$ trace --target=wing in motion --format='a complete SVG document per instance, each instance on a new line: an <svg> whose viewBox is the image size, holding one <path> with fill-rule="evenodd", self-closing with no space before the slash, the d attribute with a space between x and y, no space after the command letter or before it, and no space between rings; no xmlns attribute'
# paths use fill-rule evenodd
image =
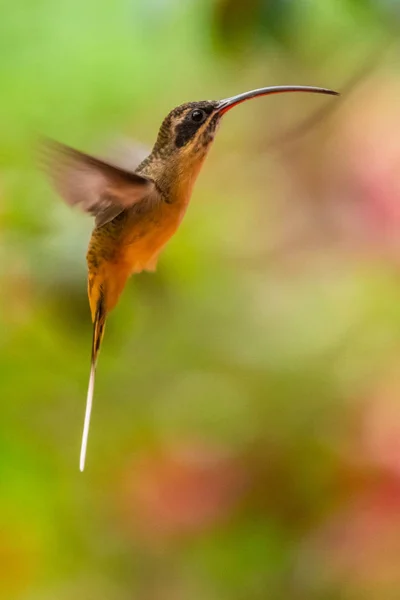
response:
<svg viewBox="0 0 400 600"><path fill-rule="evenodd" d="M73 149L60 143L50 140L45 140L41 145L41 161L47 172L54 187L65 201L72 206L76 205L96 218L95 223L99 227L110 221L123 211L146 198L152 196L156 186L152 180L134 172L137 164L133 165L131 170ZM135 163L138 159L138 154L136 154Z"/></svg>

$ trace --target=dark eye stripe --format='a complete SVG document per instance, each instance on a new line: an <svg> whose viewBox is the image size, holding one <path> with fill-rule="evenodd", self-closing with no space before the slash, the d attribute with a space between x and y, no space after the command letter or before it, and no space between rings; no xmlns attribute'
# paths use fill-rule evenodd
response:
<svg viewBox="0 0 400 600"><path fill-rule="evenodd" d="M207 103L200 103L197 105L187 106L188 109L190 106L191 110L188 110L184 116L181 116L182 120L175 125L175 144L177 148L183 147L193 138L200 127L206 122L208 117L213 113L215 107L215 103L205 104ZM197 114L199 118L197 121Z"/></svg>
<svg viewBox="0 0 400 600"><path fill-rule="evenodd" d="M194 136L198 129L198 124L192 121L188 122L185 120L177 125L175 129L176 136L175 143L178 148L182 147Z"/></svg>

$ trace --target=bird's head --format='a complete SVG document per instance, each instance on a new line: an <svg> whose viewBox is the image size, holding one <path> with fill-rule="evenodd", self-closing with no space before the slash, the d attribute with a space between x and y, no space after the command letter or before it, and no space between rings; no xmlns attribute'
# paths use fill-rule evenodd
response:
<svg viewBox="0 0 400 600"><path fill-rule="evenodd" d="M219 101L200 101L183 104L173 109L162 122L150 160L152 168L158 170L158 179L164 179L169 183L172 176L173 181L193 182L213 141L218 127L224 114L234 107L250 99L262 96L287 92L303 92L335 95L339 95L335 91L325 88L305 86L273 86L254 90Z"/></svg>

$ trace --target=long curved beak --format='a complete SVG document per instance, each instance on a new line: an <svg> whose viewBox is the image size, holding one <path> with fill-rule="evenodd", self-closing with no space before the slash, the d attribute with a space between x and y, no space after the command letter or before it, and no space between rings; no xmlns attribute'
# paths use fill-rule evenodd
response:
<svg viewBox="0 0 400 600"><path fill-rule="evenodd" d="M333 95L337 96L341 94L337 92L327 88L308 86L271 86L269 87L261 88L246 92L220 101L216 109L218 113L223 114L232 108L250 99L261 96L290 92L303 92Z"/></svg>

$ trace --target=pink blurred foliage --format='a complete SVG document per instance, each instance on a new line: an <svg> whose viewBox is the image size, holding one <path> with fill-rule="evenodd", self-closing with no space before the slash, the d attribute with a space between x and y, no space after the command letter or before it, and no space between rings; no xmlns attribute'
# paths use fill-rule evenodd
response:
<svg viewBox="0 0 400 600"><path fill-rule="evenodd" d="M318 121L318 127L312 126L304 134L284 144L279 154L284 174L281 178L281 187L286 198L283 219L290 234L277 244L285 252L290 253L318 248L333 247L358 258L385 259L397 265L400 259L400 151L398 140L398 129L400 125L399 97L400 89L398 78L391 70L383 70L367 77L349 92L343 95L333 109Z"/></svg>
<svg viewBox="0 0 400 600"><path fill-rule="evenodd" d="M398 176L400 165L400 151L397 132L400 121L400 113L398 109L398 101L400 90L398 79L389 74L383 74L366 82L355 91L349 100L348 105L344 107L336 142L342 141L336 149L338 174L347 193L360 208L359 217L366 231L366 241L386 247L397 259L400 246L400 182Z"/></svg>
<svg viewBox="0 0 400 600"><path fill-rule="evenodd" d="M310 564L313 564L313 576L315 576L315 563L319 572L317 579L324 580L330 584L334 582L352 590L368 590L364 598L376 598L375 592L382 593L390 589L397 590L400 583L400 571L398 567L400 558L400 482L384 478L360 490L338 510L333 512L309 535L301 549L300 567L302 572L310 572Z"/></svg>
<svg viewBox="0 0 400 600"><path fill-rule="evenodd" d="M400 482L400 378L399 359L393 365L389 365L386 374L371 392L366 403L362 422L361 453L365 460L383 470Z"/></svg>
<svg viewBox="0 0 400 600"><path fill-rule="evenodd" d="M231 517L246 487L246 476L240 462L219 449L209 445L192 442L160 447L132 461L123 476L120 501L124 521L135 538L139 532L148 540L157 543L173 538L198 534L226 521Z"/></svg>
<svg viewBox="0 0 400 600"><path fill-rule="evenodd" d="M349 591L349 598L360 597L367 599L396 598L400 583L400 393L399 360L392 362L372 388L356 405L354 416L354 428L350 423L347 442L339 450L341 466L336 477L337 492L320 523L310 531L300 549L299 573L312 572L315 578L315 563L319 572L317 579L329 584L334 583Z"/></svg>

